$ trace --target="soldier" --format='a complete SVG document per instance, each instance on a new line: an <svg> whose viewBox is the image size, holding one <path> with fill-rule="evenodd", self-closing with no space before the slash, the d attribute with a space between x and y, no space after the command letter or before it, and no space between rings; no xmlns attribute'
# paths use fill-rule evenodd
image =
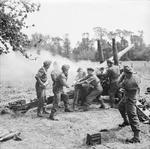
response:
<svg viewBox="0 0 150 149"><path fill-rule="evenodd" d="M119 66L113 65L113 62L111 60L107 60L108 69L106 73L106 76L109 80L109 89L108 93L110 98L111 106L111 108L114 108L115 102L115 96L118 90L118 80L120 73Z"/></svg>
<svg viewBox="0 0 150 149"><path fill-rule="evenodd" d="M108 78L107 78L105 73L104 72L104 67L102 67L99 69L99 73L97 73L97 77L101 80L100 81L103 88L103 91L102 95L108 95L108 82L109 84Z"/></svg>
<svg viewBox="0 0 150 149"><path fill-rule="evenodd" d="M89 84L89 86L91 89L90 93L87 95L84 105L83 109L84 111L88 111L88 108L91 102L99 96L100 96L103 90L102 86L101 85L100 81L97 77L97 76L93 74L94 70L93 68L88 68L87 71L88 75L84 78L80 80L80 82L84 82L88 84ZM100 100L101 104L103 104L103 102L104 101Z"/></svg>
<svg viewBox="0 0 150 149"><path fill-rule="evenodd" d="M99 68L99 72L96 74L99 79L100 79L101 83L102 84L105 78L104 69L104 67L100 67L102 68Z"/></svg>
<svg viewBox="0 0 150 149"><path fill-rule="evenodd" d="M133 74L131 69L127 66L125 66L123 70L124 71L121 76L119 82L121 87L123 88L125 96L119 104L118 108L119 108L120 113L124 121L123 123L118 126L123 127L130 125L132 130L134 134L134 137L131 139L127 139L126 141L130 143L135 143L140 142L139 134L140 132L139 124L139 120L137 114L136 104L137 96L139 89L139 87L138 82Z"/></svg>
<svg viewBox="0 0 150 149"><path fill-rule="evenodd" d="M75 81L79 81L79 80L84 78L86 75L86 74L82 68L78 68L77 71L77 77L76 75Z"/></svg>
<svg viewBox="0 0 150 149"><path fill-rule="evenodd" d="M51 73L51 78L53 82L53 87L55 84L56 80L58 76L59 74L60 76L61 71L60 71L57 63L56 60L53 64L53 69Z"/></svg>
<svg viewBox="0 0 150 149"><path fill-rule="evenodd" d="M79 99L81 99L82 103L83 101L82 97L84 97L84 93L86 92L82 91L85 89L81 86L83 85L79 85L77 84L78 82L79 81L85 77L86 75L86 74L83 70L82 68L78 68L77 71L78 74L77 75L75 79L75 88L74 95L73 106L73 110L76 110L77 108L77 104L79 103Z"/></svg>
<svg viewBox="0 0 150 149"><path fill-rule="evenodd" d="M103 91L101 95L107 95L108 91L108 79L106 78L106 74L104 72L104 67L100 67L99 70L99 71L96 75L99 79L103 89ZM102 99L99 101L102 102L101 106L98 108L103 108L103 109L107 108L108 110L108 107L106 107Z"/></svg>
<svg viewBox="0 0 150 149"><path fill-rule="evenodd" d="M54 98L53 105L50 116L49 115L49 119L53 120L57 120L58 119L54 119L54 115L59 107L58 105L61 99L62 99L62 100L64 103L65 108L65 112L71 112L71 110L69 110L68 105L68 95L64 93L63 87L69 88L69 85L67 83L68 73L70 66L68 65L63 65L62 68L62 73L57 76L54 81L53 88Z"/></svg>
<svg viewBox="0 0 150 149"><path fill-rule="evenodd" d="M43 66L44 67L41 67L35 77L36 79L36 85L35 85L38 102L37 115L39 117L43 116L41 114L41 109L43 113L47 114L47 112L46 112L44 107L44 103L46 99L46 86L48 85L47 78L47 71L49 68L51 64L51 61L44 61Z"/></svg>

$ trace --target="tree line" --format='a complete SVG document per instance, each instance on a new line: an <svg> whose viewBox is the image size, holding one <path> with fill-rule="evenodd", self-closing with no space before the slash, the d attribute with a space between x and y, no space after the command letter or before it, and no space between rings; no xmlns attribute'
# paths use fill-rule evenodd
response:
<svg viewBox="0 0 150 149"><path fill-rule="evenodd" d="M144 41L143 40L143 31L139 31L138 35L133 34L133 32L125 30L122 30L118 29L113 32L111 31L107 31L101 27L97 27L99 30L95 33L99 35L98 36L93 38L90 38L90 34L88 33L83 33L81 37L82 37L80 41L77 41L76 45L73 47L71 47L71 43L68 34L61 38L62 37L52 37L48 35L43 35L39 33L32 34L32 36L30 40L30 42L26 48L27 50L35 48L37 50L37 54L40 54L40 51L44 49L48 51L54 55L60 55L67 58L77 61L80 60L84 60L99 61L99 56L97 48L97 42L98 38L100 40L100 44L103 51L104 57L106 59L112 56L112 39L114 35L117 40L116 41L116 47L118 51L120 51L129 46L129 42L135 45L134 49L130 51L122 57L122 60L150 60L150 47L145 45ZM96 33L100 31L100 33Z"/></svg>
<svg viewBox="0 0 150 149"><path fill-rule="evenodd" d="M146 46L143 41L143 31L139 31L139 33L135 35L132 31L117 29L114 31L108 31L107 29L100 27L94 27L93 32L95 33L95 37L91 38L89 33L83 33L80 41L78 41L74 47L71 47L71 42L67 33L64 37L53 37L49 35L43 35L39 33L32 34L31 40L27 35L23 33L22 29L32 27L34 27L34 24L30 25L31 26L27 25L25 21L29 14L40 10L40 4L33 3L29 1L25 0L1 0L0 3L0 54L9 52L9 47L11 46L13 51L19 51L24 54L26 50L29 50L34 48L37 50L37 54L40 54L41 50L44 49L50 52L54 55L60 55L76 61L80 60L84 60L99 61L99 56L97 48L95 45L97 42L97 40L100 40L100 45L103 51L105 60L106 59L112 56L112 38L116 37L116 48L120 51L127 47L129 45L129 41L135 45L134 50L129 51L121 60L150 60L150 46Z"/></svg>

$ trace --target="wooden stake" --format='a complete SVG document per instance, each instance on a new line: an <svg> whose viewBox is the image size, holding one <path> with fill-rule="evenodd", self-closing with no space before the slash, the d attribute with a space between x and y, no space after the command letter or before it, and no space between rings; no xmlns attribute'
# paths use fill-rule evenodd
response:
<svg viewBox="0 0 150 149"><path fill-rule="evenodd" d="M115 65L119 65L118 55L118 51L115 43L115 38L112 38L112 45L113 55L114 63Z"/></svg>
<svg viewBox="0 0 150 149"><path fill-rule="evenodd" d="M97 46L98 50L97 48L99 55L99 59L100 63L104 62L104 58L103 51L100 44L100 40L98 38L97 42Z"/></svg>

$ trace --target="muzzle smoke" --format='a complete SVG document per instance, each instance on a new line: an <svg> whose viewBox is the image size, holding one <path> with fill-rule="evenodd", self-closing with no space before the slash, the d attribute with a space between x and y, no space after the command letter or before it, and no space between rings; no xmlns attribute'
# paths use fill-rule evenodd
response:
<svg viewBox="0 0 150 149"><path fill-rule="evenodd" d="M52 56L49 52L42 50L40 55L36 55L36 52L34 48L29 54L28 52L29 56L31 53L33 57L39 56L37 58L37 60L31 60L24 57L21 53L17 52L10 52L9 54L5 54L0 56L0 81L8 81L13 83L14 82L24 82L26 81L35 82L35 78L34 77L38 70L43 64L43 61L46 60L51 60L52 62L52 63L49 70L48 71L48 76L50 79L50 72L54 69L59 69L60 72L61 70L61 66L64 64L68 64L70 65L69 76L69 80L68 78L69 83L72 83L77 73L78 72L76 72L79 67L83 68L86 72L86 68L89 67L94 67L98 66L98 63L94 63L90 61L86 61L74 62L66 58L64 58L60 56ZM57 62L57 67L56 65Z"/></svg>

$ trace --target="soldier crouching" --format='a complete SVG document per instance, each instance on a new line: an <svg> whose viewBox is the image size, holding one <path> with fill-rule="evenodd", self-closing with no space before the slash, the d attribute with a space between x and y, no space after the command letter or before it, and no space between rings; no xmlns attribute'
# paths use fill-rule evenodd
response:
<svg viewBox="0 0 150 149"><path fill-rule="evenodd" d="M127 66L125 66L124 69L124 71L119 81L120 82L120 86L122 87L124 91L125 97L120 103L118 108L119 108L120 113L124 121L123 123L118 126L123 127L130 125L132 130L134 134L134 137L131 139L127 139L126 141L130 143L135 143L140 142L140 138L139 136L140 130L139 125L139 121L137 113L136 104L137 98L137 94L139 90L139 88L137 80L133 74L131 69Z"/></svg>
<svg viewBox="0 0 150 149"><path fill-rule="evenodd" d="M43 113L47 113L45 110L44 103L46 99L46 86L48 85L47 78L47 71L49 68L51 64L51 61L44 61L43 66L44 67L41 67L35 77L36 79L36 85L35 85L38 102L37 115L39 117L43 116L41 114L41 110L42 112Z"/></svg>
<svg viewBox="0 0 150 149"><path fill-rule="evenodd" d="M65 112L71 112L71 110L69 110L68 105L68 95L64 93L63 87L69 88L69 85L67 83L68 73L70 66L68 65L63 65L62 68L62 73L57 76L54 81L53 88L54 97L53 106L50 114L49 119L53 120L57 120L58 119L54 119L54 115L57 111L57 110L59 107L59 103L61 99L62 99L62 100L64 103L65 108Z"/></svg>
<svg viewBox="0 0 150 149"><path fill-rule="evenodd" d="M83 108L84 111L88 111L89 106L94 99L95 99L102 94L103 89L101 85L100 81L97 77L97 76L93 74L94 70L93 68L88 68L87 71L88 75L84 78L80 80L80 82L84 81L85 82L88 84L91 89L90 93L87 95ZM102 105L103 103L102 99L101 101L100 99L101 103Z"/></svg>

